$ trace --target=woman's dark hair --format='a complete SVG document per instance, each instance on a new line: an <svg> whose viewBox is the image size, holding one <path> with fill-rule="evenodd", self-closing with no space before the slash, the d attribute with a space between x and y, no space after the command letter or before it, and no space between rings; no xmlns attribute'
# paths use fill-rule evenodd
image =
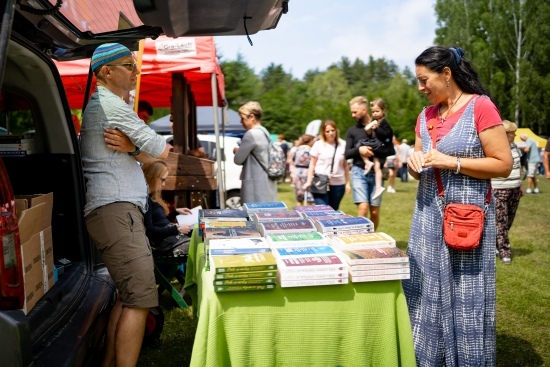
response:
<svg viewBox="0 0 550 367"><path fill-rule="evenodd" d="M472 94L485 95L489 96L488 92L480 83L477 72L475 71L470 62L463 57L464 51L459 48L452 48L440 46L432 46L421 53L415 60L415 65L420 66L424 66L434 72L441 73L445 67L449 67L451 71L455 81L460 89L464 92Z"/></svg>

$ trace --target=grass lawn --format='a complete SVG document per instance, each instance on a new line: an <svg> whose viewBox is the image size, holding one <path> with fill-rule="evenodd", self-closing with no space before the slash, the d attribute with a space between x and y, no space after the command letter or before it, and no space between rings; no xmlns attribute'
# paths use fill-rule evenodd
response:
<svg viewBox="0 0 550 367"><path fill-rule="evenodd" d="M541 178L539 184L541 194L526 195L521 200L515 220L510 232L510 237L512 244L512 265L504 265L497 261L497 366L507 367L528 366L550 366L550 318L549 314L550 296L550 261L550 180ZM137 367L160 366L164 367L189 366L196 323L190 312L180 310L164 291L161 301L165 316L165 323L162 337L163 343L159 348L143 348ZM407 244L415 199L417 182L413 180L407 183L396 182L396 194L384 193L381 214L381 219L378 231L384 232L395 238L399 247L405 249ZM294 190L287 184L279 184L279 199L285 202L289 208L295 205ZM340 209L352 215L358 214L351 194L344 197Z"/></svg>

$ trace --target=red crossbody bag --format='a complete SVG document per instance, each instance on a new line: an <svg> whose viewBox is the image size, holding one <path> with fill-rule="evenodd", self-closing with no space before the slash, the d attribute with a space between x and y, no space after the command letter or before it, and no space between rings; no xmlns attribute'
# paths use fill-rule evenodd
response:
<svg viewBox="0 0 550 367"><path fill-rule="evenodd" d="M478 247L483 233L485 214L489 206L491 198L491 184L485 199L485 209L473 204L449 203L445 204L444 191L440 174L439 169L434 167L434 172L437 184L439 197L444 204L443 231L444 242L452 249L465 251L472 250ZM436 150L436 131L435 127L430 125L428 129L432 135L432 146Z"/></svg>

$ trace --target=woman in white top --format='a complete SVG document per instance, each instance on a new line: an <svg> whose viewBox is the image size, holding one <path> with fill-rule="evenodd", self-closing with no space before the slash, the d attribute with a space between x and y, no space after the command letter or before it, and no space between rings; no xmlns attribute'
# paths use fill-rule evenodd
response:
<svg viewBox="0 0 550 367"><path fill-rule="evenodd" d="M508 233L511 227L516 214L520 199L524 194L521 176L521 152L514 142L517 128L516 124L504 119L503 123L511 150L512 154L513 162L512 170L509 176L505 178L495 178L491 179L495 203L496 217L497 242L496 243L498 253L503 264L511 264L511 248L508 236Z"/></svg>
<svg viewBox="0 0 550 367"><path fill-rule="evenodd" d="M349 167L344 156L345 148L345 141L339 139L339 134L335 121L328 120L323 122L321 129L320 139L314 143L310 151L311 160L309 165L307 181L303 186L303 190L307 190L311 185L314 173L328 175L329 177L329 191L325 194L313 194L315 205L327 204L337 211L344 194L349 194L351 188L350 183ZM332 163L334 156L334 163Z"/></svg>

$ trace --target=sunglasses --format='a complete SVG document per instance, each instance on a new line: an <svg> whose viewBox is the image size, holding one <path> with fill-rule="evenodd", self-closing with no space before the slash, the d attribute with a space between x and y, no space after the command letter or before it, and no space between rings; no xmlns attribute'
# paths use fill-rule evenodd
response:
<svg viewBox="0 0 550 367"><path fill-rule="evenodd" d="M129 63L113 64L105 64L108 66L122 66L126 68L127 70L132 71L133 71L137 69L137 63L133 62Z"/></svg>

